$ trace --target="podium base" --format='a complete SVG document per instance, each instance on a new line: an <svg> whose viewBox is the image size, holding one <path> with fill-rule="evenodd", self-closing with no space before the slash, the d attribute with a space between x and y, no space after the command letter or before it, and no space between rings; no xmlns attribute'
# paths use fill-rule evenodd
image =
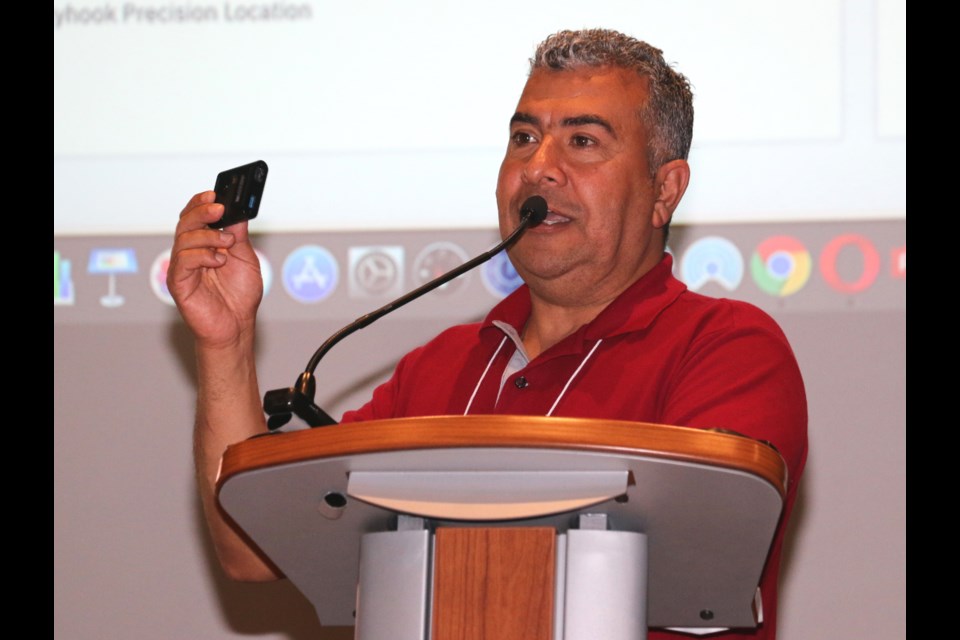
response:
<svg viewBox="0 0 960 640"><path fill-rule="evenodd" d="M525 640L634 640L647 638L647 539L642 533L587 529L570 530L563 534L544 528L502 527L444 527L432 533L423 519L401 517L398 531L372 533L362 536L357 604L356 639L361 640L506 640L516 637Z"/></svg>

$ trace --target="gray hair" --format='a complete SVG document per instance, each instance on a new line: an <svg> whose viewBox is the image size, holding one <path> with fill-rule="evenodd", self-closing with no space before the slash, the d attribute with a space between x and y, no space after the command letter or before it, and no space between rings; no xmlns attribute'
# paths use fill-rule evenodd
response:
<svg viewBox="0 0 960 640"><path fill-rule="evenodd" d="M584 67L610 66L634 70L642 77L648 78L650 98L645 105L638 105L640 117L652 135L647 153L651 174L671 160L687 158L692 140L693 118L693 98L688 79L670 67L663 58L662 51L646 43L613 30L596 29L562 31L550 36L538 46L535 55L531 60L531 74L535 69L572 70Z"/></svg>

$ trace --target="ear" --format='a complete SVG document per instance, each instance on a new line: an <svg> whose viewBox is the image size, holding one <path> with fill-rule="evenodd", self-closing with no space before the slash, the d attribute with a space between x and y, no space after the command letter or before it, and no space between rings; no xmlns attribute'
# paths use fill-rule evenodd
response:
<svg viewBox="0 0 960 640"><path fill-rule="evenodd" d="M660 167L656 173L654 186L657 192L657 198L654 204L652 223L655 228L662 228L670 222L673 214L685 192L690 179L690 169L687 161L679 159L668 162Z"/></svg>

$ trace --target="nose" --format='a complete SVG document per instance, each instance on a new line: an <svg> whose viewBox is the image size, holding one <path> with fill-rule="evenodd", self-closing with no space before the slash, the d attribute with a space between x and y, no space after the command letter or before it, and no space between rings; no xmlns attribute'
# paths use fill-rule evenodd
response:
<svg viewBox="0 0 960 640"><path fill-rule="evenodd" d="M526 183L533 185L539 185L545 183L561 187L566 181L562 160L562 151L558 146L559 142L551 136L547 136L539 143L534 151L527 159L523 168L523 178Z"/></svg>

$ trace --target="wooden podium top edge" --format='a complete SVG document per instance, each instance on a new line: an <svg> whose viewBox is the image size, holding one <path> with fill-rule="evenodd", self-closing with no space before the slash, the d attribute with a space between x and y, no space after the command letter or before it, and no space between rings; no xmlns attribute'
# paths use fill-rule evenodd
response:
<svg viewBox="0 0 960 640"><path fill-rule="evenodd" d="M787 471L784 461L772 447L747 437L698 429L613 420L490 415L471 416L435 416L361 422L257 437L229 446L222 459L218 487L234 475L258 469L325 458L404 450L464 448L529 448L609 453L653 457L732 469L752 474L766 481L784 497Z"/></svg>

